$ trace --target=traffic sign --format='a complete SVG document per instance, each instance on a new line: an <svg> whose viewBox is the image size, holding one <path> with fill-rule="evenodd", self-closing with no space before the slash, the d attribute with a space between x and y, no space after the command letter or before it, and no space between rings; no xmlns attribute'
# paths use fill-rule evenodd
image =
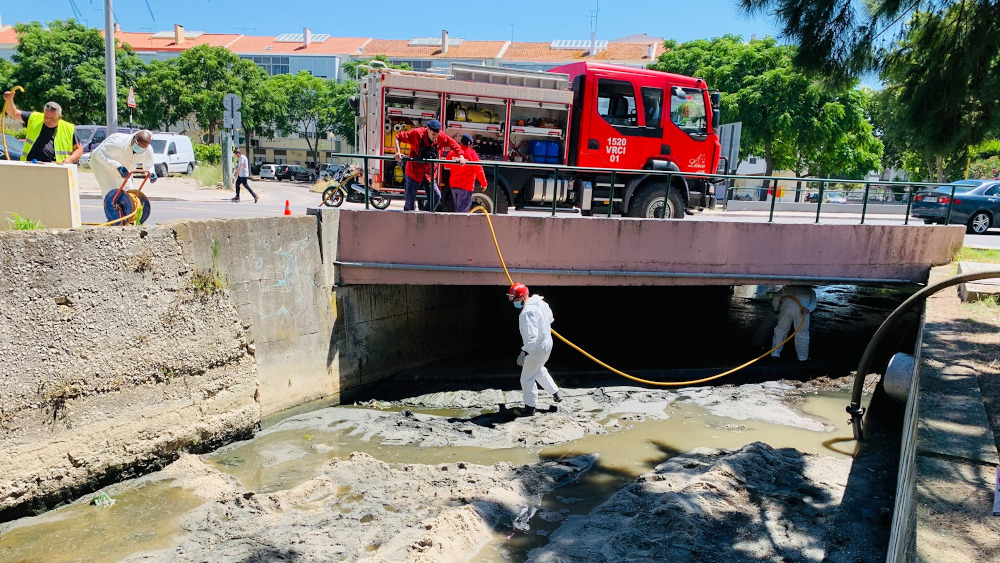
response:
<svg viewBox="0 0 1000 563"><path fill-rule="evenodd" d="M233 111L239 110L242 106L242 102L239 96L231 93L224 96L223 103L224 107L228 110Z"/></svg>
<svg viewBox="0 0 1000 563"><path fill-rule="evenodd" d="M130 86L127 101L127 106L131 108L136 108L135 96L133 87Z"/></svg>
<svg viewBox="0 0 1000 563"><path fill-rule="evenodd" d="M223 128L228 129L242 129L242 124L241 119L243 119L239 110L242 106L242 102L238 95L234 94L228 94L224 96L223 103L225 109L223 117Z"/></svg>

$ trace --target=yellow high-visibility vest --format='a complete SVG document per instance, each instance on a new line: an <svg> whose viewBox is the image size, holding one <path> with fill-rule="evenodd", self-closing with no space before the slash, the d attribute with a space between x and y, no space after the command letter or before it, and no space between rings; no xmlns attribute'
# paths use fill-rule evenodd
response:
<svg viewBox="0 0 1000 563"><path fill-rule="evenodd" d="M73 151L73 137L75 129L74 125L65 121L60 119L53 142L55 154L55 160L58 164L69 157ZM44 114L40 112L32 112L29 117L27 125L27 131L21 160L26 161L28 156L35 141L41 132L44 122Z"/></svg>

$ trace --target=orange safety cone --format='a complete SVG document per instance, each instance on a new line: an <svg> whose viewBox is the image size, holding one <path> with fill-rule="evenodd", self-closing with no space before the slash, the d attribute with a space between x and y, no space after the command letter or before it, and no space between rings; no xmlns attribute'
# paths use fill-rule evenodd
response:
<svg viewBox="0 0 1000 563"><path fill-rule="evenodd" d="M289 216L287 215L292 215L290 208L290 204L289 200L286 200L284 212L284 215Z"/></svg>

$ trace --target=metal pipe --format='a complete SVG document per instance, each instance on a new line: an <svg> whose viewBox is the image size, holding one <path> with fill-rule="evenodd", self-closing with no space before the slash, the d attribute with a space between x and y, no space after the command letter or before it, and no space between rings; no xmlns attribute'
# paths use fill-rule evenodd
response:
<svg viewBox="0 0 1000 563"><path fill-rule="evenodd" d="M114 30L114 18L112 0L105 0L104 5L105 27L105 54L106 62L105 66L106 80L106 117L107 135L109 136L118 130L116 79L116 40Z"/></svg>
<svg viewBox="0 0 1000 563"><path fill-rule="evenodd" d="M870 341L863 354L858 366L852 391L851 403L846 410L851 416L855 440L863 441L863 432L861 424L865 409L859 406L865 378L868 373L873 357L878 347L898 320L916 306L922 303L926 298L943 289L966 282L992 278L1000 278L1000 270L992 271L968 273L959 275L923 288L911 296L892 312L880 326Z"/></svg>
<svg viewBox="0 0 1000 563"><path fill-rule="evenodd" d="M865 183L865 187L863 204L861 216L860 224L864 224L869 197L870 191L870 183Z"/></svg>
<svg viewBox="0 0 1000 563"><path fill-rule="evenodd" d="M581 276L597 275L631 277L647 276L652 277L688 279L762 280L784 282L801 282L855 284L917 284L917 281L893 279L832 277L816 277L789 275L730 273L659 272L624 270L575 270L520 268L507 268L511 272L556 275ZM452 272L503 273L503 269L499 267L481 267L369 262L356 262L334 261L334 265L341 267Z"/></svg>

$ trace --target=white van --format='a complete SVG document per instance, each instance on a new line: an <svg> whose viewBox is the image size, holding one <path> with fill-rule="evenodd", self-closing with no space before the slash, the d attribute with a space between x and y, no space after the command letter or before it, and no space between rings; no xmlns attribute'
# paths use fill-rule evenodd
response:
<svg viewBox="0 0 1000 563"><path fill-rule="evenodd" d="M177 172L189 174L193 172L195 167L195 157L191 141L187 136L173 133L153 133L151 145L153 150L154 169L158 176L165 176L171 172Z"/></svg>

